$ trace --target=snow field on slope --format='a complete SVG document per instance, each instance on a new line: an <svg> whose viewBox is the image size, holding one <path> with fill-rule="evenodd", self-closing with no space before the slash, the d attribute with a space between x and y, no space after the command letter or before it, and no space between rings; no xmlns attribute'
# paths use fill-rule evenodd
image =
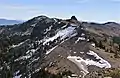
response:
<svg viewBox="0 0 120 78"><path fill-rule="evenodd" d="M84 71L84 73L87 73L85 74L89 73L88 70L88 68L87 67L91 65L92 65L102 68L111 68L111 67L110 63L99 56L94 52L92 51L90 51L86 54L93 55L95 57L97 57L95 58L100 60L101 61L97 61L99 62L89 59L90 58L84 59L79 56L68 56L67 59L68 59L72 62L76 64L78 67Z"/></svg>

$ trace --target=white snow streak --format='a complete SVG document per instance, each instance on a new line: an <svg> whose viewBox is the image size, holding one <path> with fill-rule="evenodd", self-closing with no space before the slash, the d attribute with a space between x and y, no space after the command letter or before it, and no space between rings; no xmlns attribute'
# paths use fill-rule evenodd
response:
<svg viewBox="0 0 120 78"><path fill-rule="evenodd" d="M84 54L84 52L79 52L82 54Z"/></svg>
<svg viewBox="0 0 120 78"><path fill-rule="evenodd" d="M12 45L11 48L19 47L19 46L23 44L27 41L28 41L28 39L16 45Z"/></svg>
<svg viewBox="0 0 120 78"><path fill-rule="evenodd" d="M75 28L77 27L73 27L71 26L67 28L62 30L58 31L56 35L50 38L44 40L46 41L42 44L45 45L47 42L52 41L58 38L59 36L61 40L67 38L67 37L70 38L77 35Z"/></svg>
<svg viewBox="0 0 120 78"><path fill-rule="evenodd" d="M51 30L53 26L51 25L50 27L46 29L44 34L45 34Z"/></svg>
<svg viewBox="0 0 120 78"><path fill-rule="evenodd" d="M78 26L76 24L72 23L69 25L74 26Z"/></svg>
<svg viewBox="0 0 120 78"><path fill-rule="evenodd" d="M17 74L21 71L18 71L14 74L17 76L12 77L15 78L21 78L22 75L18 75L18 77Z"/></svg>
<svg viewBox="0 0 120 78"><path fill-rule="evenodd" d="M37 23L33 24L30 26L35 27Z"/></svg>
<svg viewBox="0 0 120 78"><path fill-rule="evenodd" d="M58 48L58 45L54 47L46 52L46 54L48 54L53 51L57 46Z"/></svg>
<svg viewBox="0 0 120 78"><path fill-rule="evenodd" d="M36 49L30 49L32 50L28 50L26 53L27 55L20 57L14 61L17 61L27 59L28 59L38 50Z"/></svg>
<svg viewBox="0 0 120 78"><path fill-rule="evenodd" d="M84 59L78 56L68 56L67 59L68 59L74 63L81 69L83 70L85 74L89 73L88 70L87 66L94 65L101 68L111 68L111 66L107 61L100 57L95 53L92 51L91 51L88 53L86 54L92 55L96 57L96 59L100 59L100 61L99 62L88 59Z"/></svg>
<svg viewBox="0 0 120 78"><path fill-rule="evenodd" d="M11 48L13 48L18 47L24 43L25 42L22 42L16 45L12 45Z"/></svg>
<svg viewBox="0 0 120 78"><path fill-rule="evenodd" d="M86 39L83 37L78 37L78 39L74 42L77 43L81 40L82 40L82 41Z"/></svg>
<svg viewBox="0 0 120 78"><path fill-rule="evenodd" d="M12 78L21 78L22 75L18 75L20 76L15 76Z"/></svg>
<svg viewBox="0 0 120 78"><path fill-rule="evenodd" d="M96 62L92 60L87 59L90 61L89 65L92 64L90 65L95 65L101 68L111 68L111 67L110 63L99 56L94 52L92 51L88 51L90 52L86 54L93 55L95 57L97 58L95 59L100 59L100 61L98 62Z"/></svg>

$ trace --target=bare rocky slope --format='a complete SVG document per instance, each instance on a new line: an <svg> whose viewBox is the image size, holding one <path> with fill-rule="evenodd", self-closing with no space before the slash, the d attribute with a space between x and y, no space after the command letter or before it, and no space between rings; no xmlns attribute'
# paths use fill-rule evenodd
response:
<svg viewBox="0 0 120 78"><path fill-rule="evenodd" d="M103 24L92 23L82 22L78 21L75 16L73 16L69 19L64 20L55 18L51 18L44 16L39 16L21 24L6 26L1 26L0 29L0 78L61 78L65 77L67 78L71 77L84 78L89 78L93 77L98 78L99 76L103 77L104 74L99 74L98 72L103 70L104 69L109 70L107 69L115 68L119 69L120 67L120 58L119 60L120 48L119 43L115 42L114 39L115 38L119 39L120 33L120 25L116 23L112 22L110 22ZM94 73L97 72L97 75ZM90 74L93 73L92 75Z"/></svg>

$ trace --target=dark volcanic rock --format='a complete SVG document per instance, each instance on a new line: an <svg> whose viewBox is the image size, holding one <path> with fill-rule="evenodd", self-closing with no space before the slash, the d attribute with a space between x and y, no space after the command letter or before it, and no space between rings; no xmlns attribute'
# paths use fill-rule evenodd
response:
<svg viewBox="0 0 120 78"><path fill-rule="evenodd" d="M73 17L72 15L71 20L76 20L77 22L77 19L74 15Z"/></svg>

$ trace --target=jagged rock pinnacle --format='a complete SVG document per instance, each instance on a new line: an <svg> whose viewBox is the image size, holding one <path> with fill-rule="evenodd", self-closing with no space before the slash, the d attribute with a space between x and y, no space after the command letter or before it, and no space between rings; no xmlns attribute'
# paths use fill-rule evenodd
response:
<svg viewBox="0 0 120 78"><path fill-rule="evenodd" d="M72 15L71 20L76 20L77 22L77 19L74 15L73 17Z"/></svg>

